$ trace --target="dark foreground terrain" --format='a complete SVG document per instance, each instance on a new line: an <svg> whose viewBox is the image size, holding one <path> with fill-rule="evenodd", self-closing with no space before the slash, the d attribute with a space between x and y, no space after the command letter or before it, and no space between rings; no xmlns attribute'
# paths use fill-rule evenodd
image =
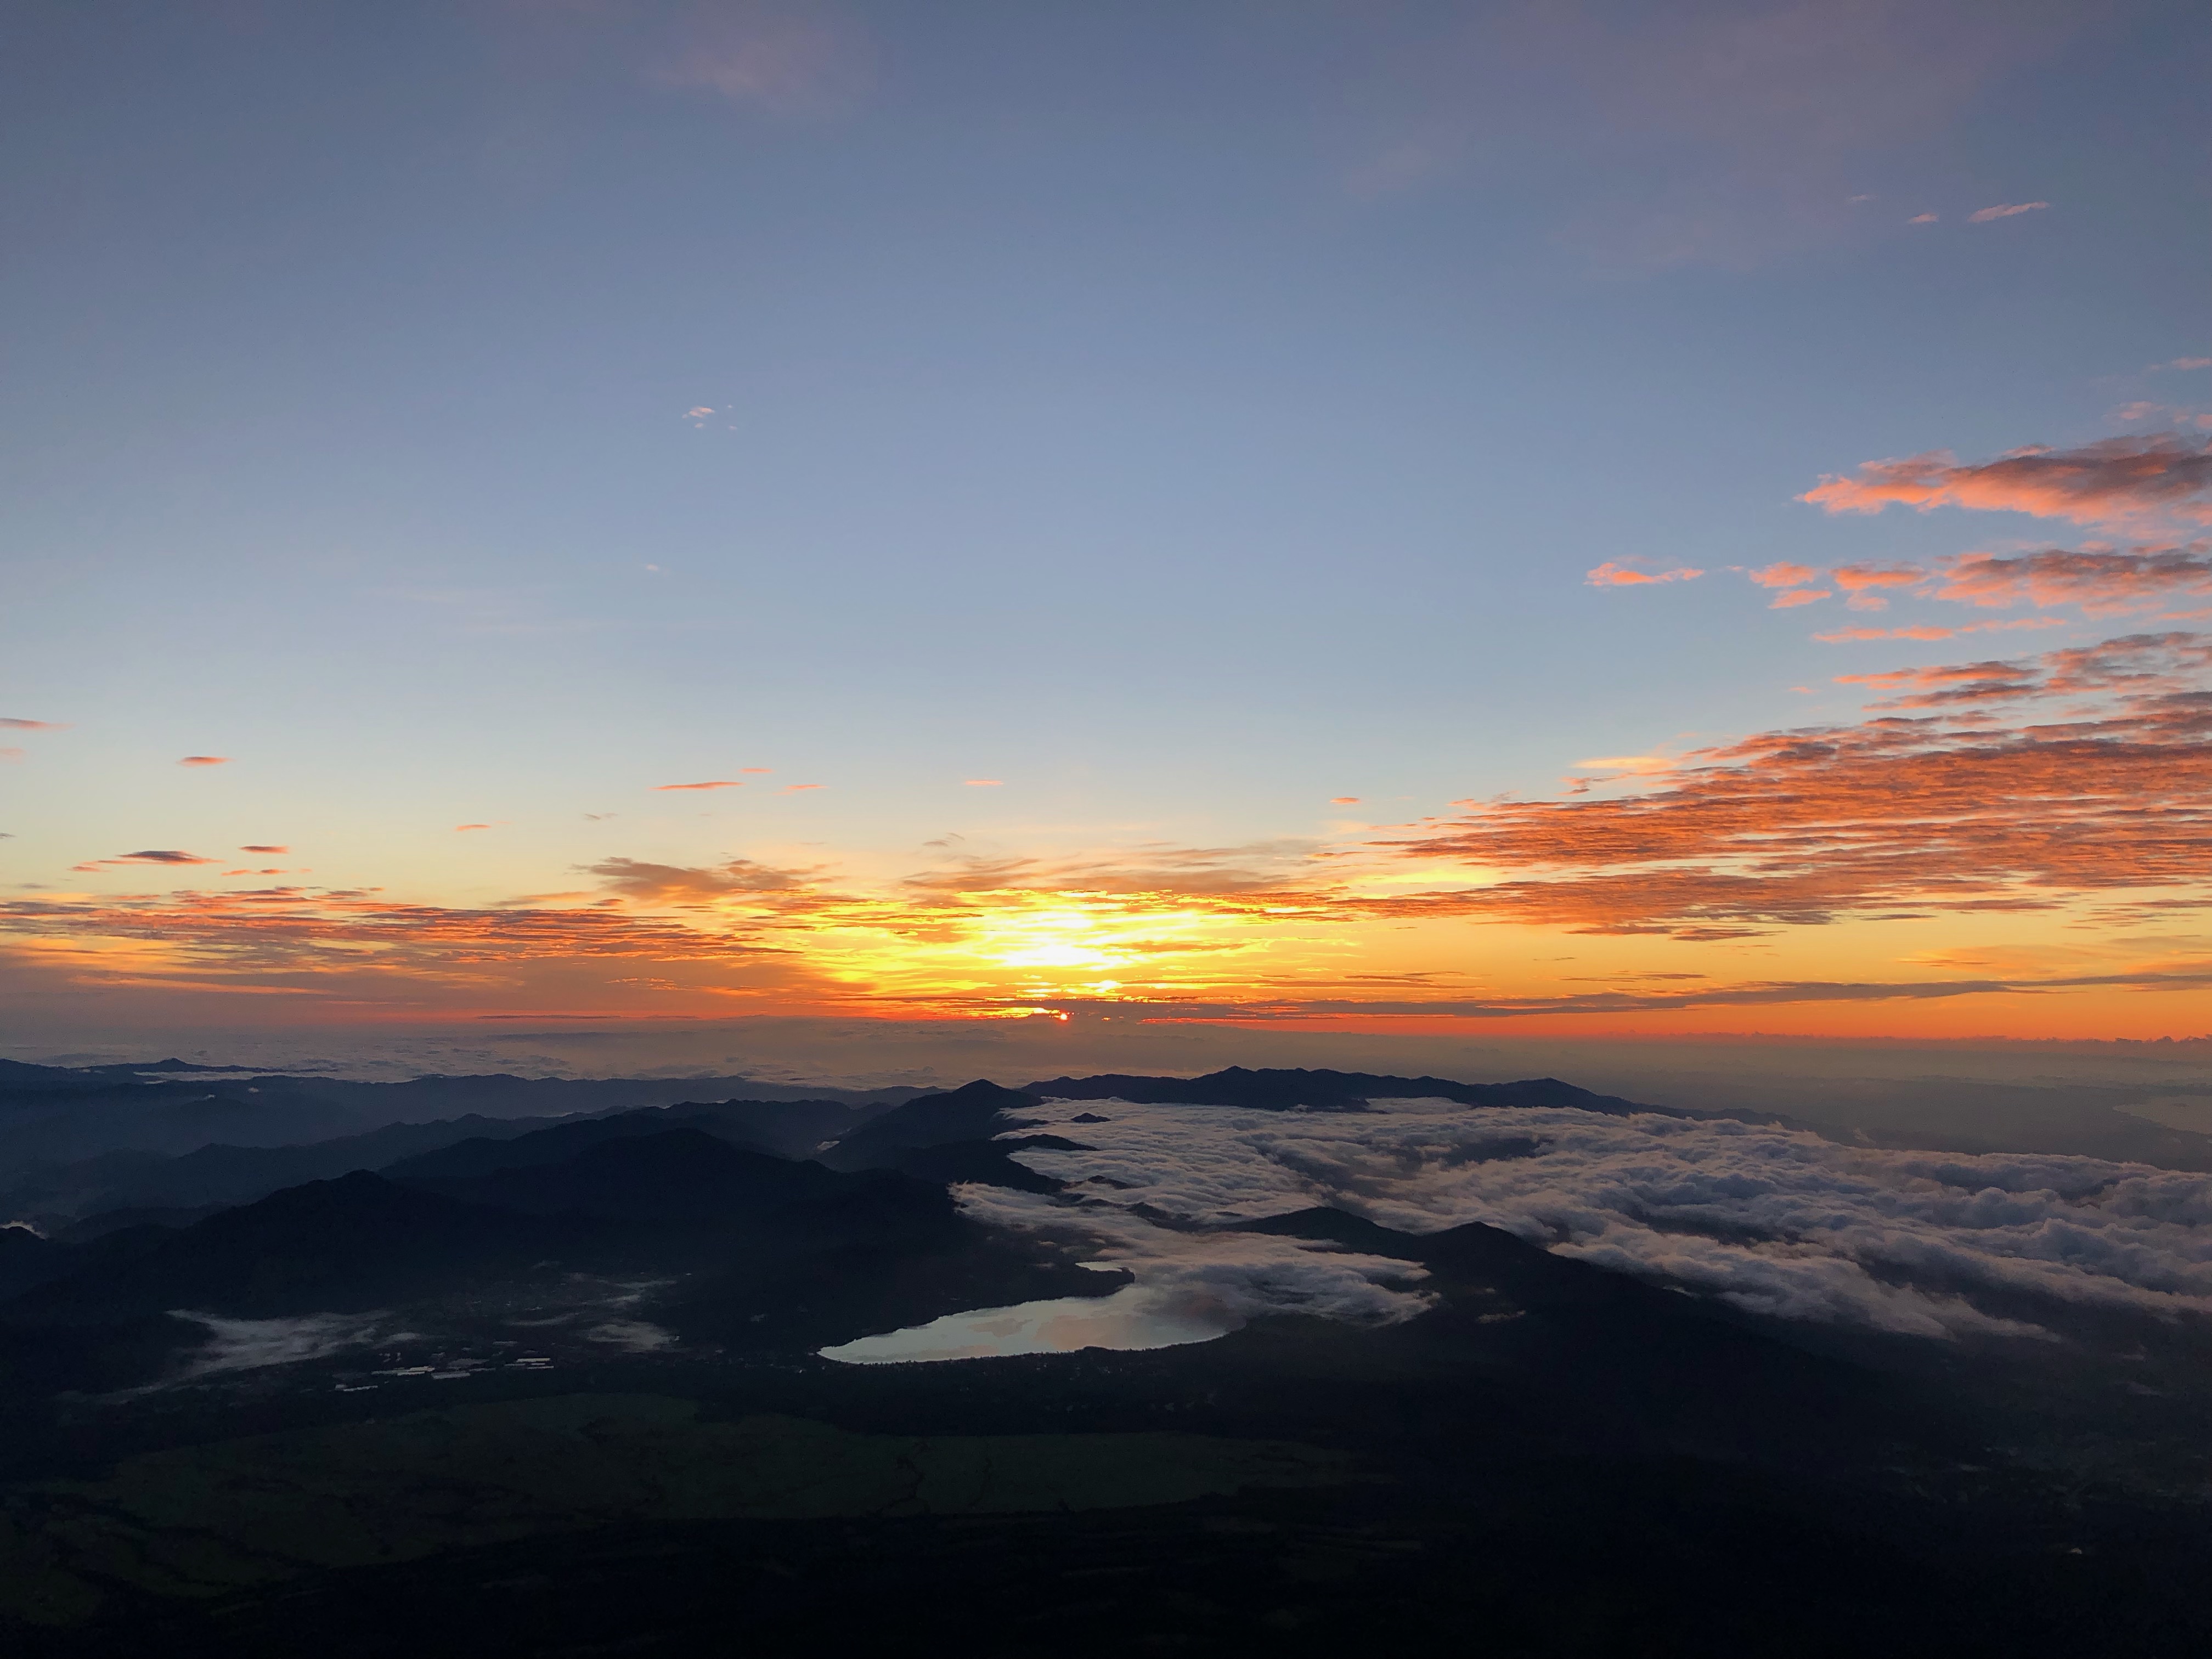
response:
<svg viewBox="0 0 2212 1659"><path fill-rule="evenodd" d="M1124 1279L1079 1267L1075 1252L979 1224L955 1207L948 1181L1053 1188L994 1142L1034 1097L985 1085L872 1110L812 1161L769 1148L741 1105L631 1111L445 1144L170 1224L143 1221L14 1248L0 1330L0 1641L24 1656L672 1655L904 1650L988 1654L2181 1655L2212 1652L2211 1422L2192 1334L2148 1334L2124 1384L2089 1351L1850 1338L1753 1317L1559 1256L1480 1224L1416 1236L1317 1207L1246 1229L1420 1264L1431 1310L1382 1329L1277 1315L1205 1344L903 1365L840 1365L817 1349L951 1312L1112 1291ZM1354 1110L1367 1079L1244 1073L1212 1085L1227 1104ZM1521 1104L1579 1104L1553 1085L1522 1086ZM1077 1098L1131 1097L1148 1079L1113 1079Z"/></svg>

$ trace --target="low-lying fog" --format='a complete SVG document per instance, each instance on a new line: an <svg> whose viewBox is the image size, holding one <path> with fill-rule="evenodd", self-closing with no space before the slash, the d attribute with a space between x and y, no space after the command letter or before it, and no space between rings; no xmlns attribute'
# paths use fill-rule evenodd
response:
<svg viewBox="0 0 2212 1659"><path fill-rule="evenodd" d="M1912 1152L1847 1147L1802 1131L1640 1115L1618 1118L1571 1109L1488 1110L1432 1101L1395 1101L1358 1114L1290 1114L1201 1106L1056 1102L1031 1115L1093 1151L1026 1149L1018 1158L1074 1188L1057 1197L973 1185L957 1189L968 1212L1000 1226L1084 1242L1136 1283L1100 1303L1042 1303L955 1316L832 1350L831 1358L860 1361L948 1358L1080 1347L1151 1347L1221 1334L1260 1313L1297 1312L1367 1324L1390 1322L1420 1311L1419 1271L1408 1264L1238 1230L1236 1223L1326 1204L1417 1234L1481 1221L1565 1255L1769 1315L1941 1340L1970 1334L2050 1340L2072 1311L2130 1312L2162 1320L2212 1311L2212 1176L2079 1157Z"/></svg>

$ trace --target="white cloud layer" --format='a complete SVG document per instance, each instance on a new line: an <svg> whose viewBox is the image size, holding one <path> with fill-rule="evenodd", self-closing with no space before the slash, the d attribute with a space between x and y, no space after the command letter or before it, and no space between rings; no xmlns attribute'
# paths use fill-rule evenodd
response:
<svg viewBox="0 0 2212 1659"><path fill-rule="evenodd" d="M1240 1322L1260 1311L1300 1311L1375 1323L1418 1312L1419 1293L1384 1286L1407 1267L1234 1231L1237 1223L1325 1204L1416 1234L1480 1221L1564 1255L1768 1314L1918 1335L2043 1334L2034 1309L2124 1310L2167 1318L2212 1312L2212 1176L2067 1156L1916 1152L1848 1148L1791 1130L1641 1115L1618 1118L1568 1109L1495 1110L1413 1100L1382 1103L1366 1115L1284 1114L1211 1107L1067 1102L1030 1115L1096 1151L1024 1150L1019 1160L1077 1188L1060 1200L979 1187L962 1189L969 1212L999 1224L1091 1237L1146 1289L1180 1288L1215 1299ZM1138 1205L1166 1219L1221 1231L1183 1233L1128 1212ZM1073 1123L1085 1111L1108 1121Z"/></svg>
<svg viewBox="0 0 2212 1659"><path fill-rule="evenodd" d="M180 1382L221 1372L261 1368L321 1358L374 1341L389 1316L380 1312L360 1315L322 1313L299 1317L262 1320L233 1319L179 1309L173 1315L204 1326L210 1333L208 1343L188 1357Z"/></svg>

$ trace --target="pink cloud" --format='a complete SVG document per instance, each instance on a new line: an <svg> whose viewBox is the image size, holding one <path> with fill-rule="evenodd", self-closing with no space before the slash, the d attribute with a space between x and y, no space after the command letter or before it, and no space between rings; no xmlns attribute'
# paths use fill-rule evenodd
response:
<svg viewBox="0 0 2212 1659"><path fill-rule="evenodd" d="M1935 597L1992 609L2025 603L2043 608L2071 604L2092 617L2118 616L2212 593L2212 543L2199 542L2179 547L2142 547L2124 551L2094 547L2084 550L2053 549L2010 556L1976 551L1947 562Z"/></svg>
<svg viewBox="0 0 2212 1659"><path fill-rule="evenodd" d="M773 769L763 767L747 767L739 769L742 773L747 775L765 775L772 772Z"/></svg>
<svg viewBox="0 0 2212 1659"><path fill-rule="evenodd" d="M2203 723L2205 717L2195 707L2203 678L2212 669L2212 641L2201 635L2172 632L2125 635L2087 647L2058 649L2027 660L1996 660L1838 677L1838 681L1900 694L1875 706L1885 709L1945 709L2033 697L2120 694L2142 703L2163 702L2185 720Z"/></svg>
<svg viewBox="0 0 2212 1659"><path fill-rule="evenodd" d="M2212 443L2161 434L2110 439L2065 451L2039 446L2025 447L1983 463L1960 465L1948 450L1864 463L1855 477L1831 476L1798 498L1834 512L1877 513L1895 503L1924 512L1946 505L1982 510L2012 511L2085 523L2112 522L2162 511L2212 521Z"/></svg>
<svg viewBox="0 0 2212 1659"><path fill-rule="evenodd" d="M1353 797L1337 797L1330 799L1330 805L1346 805L1361 804L1362 798Z"/></svg>
<svg viewBox="0 0 2212 1659"><path fill-rule="evenodd" d="M656 792L709 791L743 786L741 780L714 780L653 787Z"/></svg>
<svg viewBox="0 0 2212 1659"><path fill-rule="evenodd" d="M1950 627L1916 625L1887 629L1856 627L1811 636L1820 642L1844 642L1888 639L1936 641L1981 632L2057 627L2064 625L2060 618L2022 618Z"/></svg>
<svg viewBox="0 0 2212 1659"><path fill-rule="evenodd" d="M0 760L16 761L25 757L26 751L19 747L0 747Z"/></svg>
<svg viewBox="0 0 2212 1659"><path fill-rule="evenodd" d="M263 854L288 854L291 850L289 846L266 844L242 845L238 850Z"/></svg>
<svg viewBox="0 0 2212 1659"><path fill-rule="evenodd" d="M964 780L964 787L1003 787L1003 781L995 779L979 778Z"/></svg>
<svg viewBox="0 0 2212 1659"><path fill-rule="evenodd" d="M1770 604L1769 609L1793 608L1820 601L1832 596L1831 589L1795 588L1777 593Z"/></svg>
<svg viewBox="0 0 2212 1659"><path fill-rule="evenodd" d="M1818 573L1814 568L1787 562L1778 562L1766 567L1745 573L1753 583L1768 587L1794 587L1812 582Z"/></svg>
<svg viewBox="0 0 2212 1659"><path fill-rule="evenodd" d="M488 823L471 823L454 825L455 833L488 830L495 826Z"/></svg>
<svg viewBox="0 0 2212 1659"><path fill-rule="evenodd" d="M198 768L216 766L229 763L230 757L217 756L194 755L183 757L176 763L180 766Z"/></svg>
<svg viewBox="0 0 2212 1659"><path fill-rule="evenodd" d="M69 729L65 724L11 717L0 719L0 728L30 731L57 731Z"/></svg>
<svg viewBox="0 0 2212 1659"><path fill-rule="evenodd" d="M1832 580L1848 594L1847 603L1852 610L1877 611L1887 608L1887 599L1875 590L1892 586L1908 586L1924 580L1928 573L1913 566L1878 567L1861 565L1840 566L1829 573Z"/></svg>
<svg viewBox="0 0 2212 1659"><path fill-rule="evenodd" d="M1969 223L1984 223L2050 208L2051 204L2044 200L2027 203L1995 205L1977 210L1968 216Z"/></svg>
<svg viewBox="0 0 2212 1659"><path fill-rule="evenodd" d="M2202 896L2206 837L2212 833L2212 710L2196 691L2212 647L2174 635L2135 636L2024 661L1866 678L1921 700L1936 718L1873 717L1856 725L1778 730L1685 757L1675 773L1653 787L1613 798L1463 802L1464 819L1424 823L1395 848L1422 860L1463 860L1484 872L1481 886L1368 900L1370 913L1409 919L1447 914L1606 933L1716 939L1915 908L1964 914L2048 910L2088 893L2167 886L2189 904ZM2119 694L2110 708L2061 724L2003 725L1987 702L2087 690Z"/></svg>
<svg viewBox="0 0 2212 1659"><path fill-rule="evenodd" d="M1907 222L1914 225L1935 223L1938 222L1940 216L1934 213L1924 213L1909 219Z"/></svg>
<svg viewBox="0 0 2212 1659"><path fill-rule="evenodd" d="M2180 357L2155 367L2170 370L2197 370L2212 368L2212 357Z"/></svg>
<svg viewBox="0 0 2212 1659"><path fill-rule="evenodd" d="M818 790L827 787L818 784L796 784L786 786L780 793L786 794Z"/></svg>
<svg viewBox="0 0 2212 1659"><path fill-rule="evenodd" d="M1960 630L1949 628L1922 625L1888 629L1862 627L1850 627L1827 633L1817 634L1812 637L1820 642L1843 642L1894 639L1929 641L1951 638Z"/></svg>
<svg viewBox="0 0 2212 1659"><path fill-rule="evenodd" d="M1589 585L1600 586L1636 586L1694 580L1705 574L1702 569L1683 567L1653 574L1624 567L1615 562L1609 562L1586 573L1585 581Z"/></svg>

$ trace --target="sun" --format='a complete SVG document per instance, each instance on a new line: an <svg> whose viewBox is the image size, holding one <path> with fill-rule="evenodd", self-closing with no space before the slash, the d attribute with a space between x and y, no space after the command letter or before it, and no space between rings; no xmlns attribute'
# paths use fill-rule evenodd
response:
<svg viewBox="0 0 2212 1659"><path fill-rule="evenodd" d="M1004 967L1032 969L1100 969L1127 965L1131 957L1101 932L1097 919L1078 909L1042 910L1030 915L995 918L977 942L978 953Z"/></svg>

